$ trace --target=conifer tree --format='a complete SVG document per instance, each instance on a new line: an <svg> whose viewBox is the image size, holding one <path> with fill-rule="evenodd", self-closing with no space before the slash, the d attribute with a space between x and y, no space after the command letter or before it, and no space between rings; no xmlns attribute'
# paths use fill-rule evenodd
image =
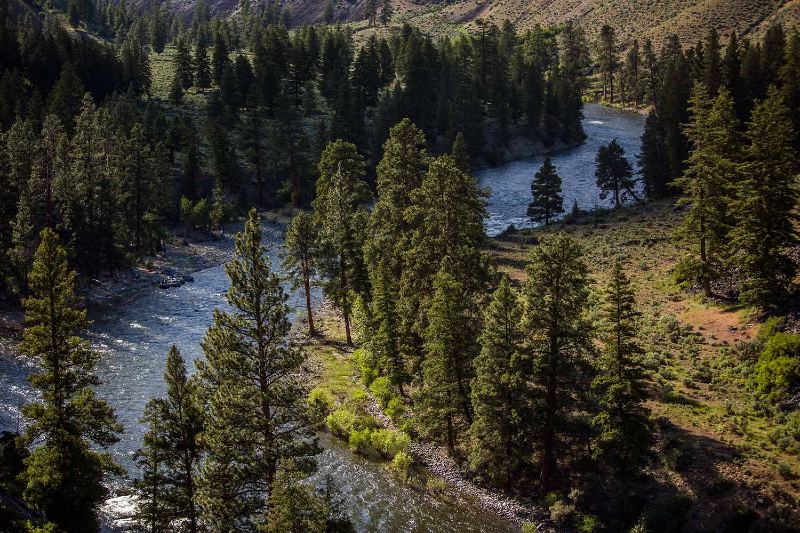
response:
<svg viewBox="0 0 800 533"><path fill-rule="evenodd" d="M463 132L458 131L452 145L451 154L455 161L458 167L462 172L469 173L471 167L470 162L470 158Z"/></svg>
<svg viewBox="0 0 800 533"><path fill-rule="evenodd" d="M601 374L593 380L592 387L600 399L600 411L592 421L597 433L593 448L593 456L619 473L637 473L646 455L652 440L648 417L648 410L642 405L647 396L643 381L645 376L641 358L643 352L637 341L637 324L640 314L636 308L633 290L617 259L603 297L601 333L603 348L601 363Z"/></svg>
<svg viewBox="0 0 800 533"><path fill-rule="evenodd" d="M201 452L200 435L203 428L203 414L198 403L197 380L188 378L183 358L174 344L168 354L164 376L167 387L167 397L150 399L146 407L142 421L149 426L143 438L143 446L137 453L137 461L142 468L142 478L135 483L144 505L140 507L139 520L153 531L164 531L173 521L185 521L185 532L194 533L199 530L199 513L195 499L197 476Z"/></svg>
<svg viewBox="0 0 800 533"><path fill-rule="evenodd" d="M795 273L795 267L786 251L798 241L794 210L798 201L796 178L798 170L797 155L792 145L793 131L788 109L778 89L772 87L764 101L757 103L747 128L745 156L731 209L736 221L730 235L733 258L743 271L740 300L769 309L783 301Z"/></svg>
<svg viewBox="0 0 800 533"><path fill-rule="evenodd" d="M332 24L334 20L334 9L332 0L326 0L324 8L323 17L323 21L327 24Z"/></svg>
<svg viewBox="0 0 800 533"><path fill-rule="evenodd" d="M367 184L363 181L364 163L355 146L342 140L338 140L329 144L323 152L318 166L320 174L317 184L317 196L313 203L316 222L320 228L321 259L320 268L324 282L323 287L325 293L332 299L343 315L347 343L352 344L350 321L356 294L366 294L368 282L363 256L363 248L368 217L366 205L371 195Z"/></svg>
<svg viewBox="0 0 800 533"><path fill-rule="evenodd" d="M603 96L604 100L608 96L609 101L613 104L614 100L614 78L616 69L618 65L618 57L616 35L615 31L610 25L604 25L601 29L597 44L597 52L602 72L603 88Z"/></svg>
<svg viewBox="0 0 800 533"><path fill-rule="evenodd" d="M176 76L179 80L183 90L187 90L194 85L194 72L193 61L188 44L185 37L178 37L176 44L175 69Z"/></svg>
<svg viewBox="0 0 800 533"><path fill-rule="evenodd" d="M105 448L116 442L121 429L110 406L96 396L93 387L100 383L92 371L99 357L82 335L88 327L86 311L78 308L74 290L75 272L68 270L66 253L52 229L44 228L29 277L30 296L23 301L27 323L20 351L35 362L38 369L29 378L31 385L42 393L41 401L28 403L22 411L30 423L23 434L24 443L36 446L25 460L24 499L43 516L64 531L89 532L98 530L97 511L107 492L102 483L105 473L118 472L110 457L91 446Z"/></svg>
<svg viewBox="0 0 800 533"><path fill-rule="evenodd" d="M471 399L475 419L470 429L472 445L469 456L470 466L508 489L514 476L518 476L524 465L530 444L528 429L531 415L526 381L529 371L524 349L524 336L520 326L522 315L522 308L507 276L503 276L486 311L483 328L480 339L481 351L474 361L475 377L472 382Z"/></svg>
<svg viewBox="0 0 800 533"><path fill-rule="evenodd" d="M552 163L551 159L547 157L542 165L535 175L531 184L531 188L533 199L528 208L528 215L532 221L548 225L552 219L564 212L563 203L563 198L561 195L561 179L556 172L556 170Z"/></svg>
<svg viewBox="0 0 800 533"><path fill-rule="evenodd" d="M314 493L313 487L307 485L303 482L305 475L303 471L298 469L291 460L281 460L276 476L271 486L269 493L267 518L265 526L262 530L266 533L293 533L322 532L327 531L328 511L324 501Z"/></svg>
<svg viewBox="0 0 800 533"><path fill-rule="evenodd" d="M669 193L671 178L668 167L665 163L667 158L664 135L660 120L655 111L651 110L647 116L641 139L641 152L637 157L637 162L642 179L645 195L650 199L658 199L666 197Z"/></svg>
<svg viewBox="0 0 800 533"><path fill-rule="evenodd" d="M732 100L726 88L722 88L718 97L712 101L704 84L697 83L693 92L691 106L692 119L686 128L686 135L692 143L693 149L688 160L685 174L674 182L684 191L683 202L691 206L684 220L681 233L689 237L697 246L699 261L691 257L686 264L691 277L702 285L706 298L712 295L711 282L717 277L724 258L724 250L727 244L728 199L729 189L736 179L736 163L730 158L736 147L736 131L737 123Z"/></svg>
<svg viewBox="0 0 800 533"><path fill-rule="evenodd" d="M72 133L74 129L74 118L79 112L85 90L85 88L81 80L70 63L65 63L62 67L59 77L50 94L48 101L48 113L57 116L68 134Z"/></svg>
<svg viewBox="0 0 800 533"><path fill-rule="evenodd" d="M711 97L715 97L723 81L719 37L716 29L711 28L707 34L703 48L704 53L703 58L704 63L702 81L705 85Z"/></svg>
<svg viewBox="0 0 800 533"><path fill-rule="evenodd" d="M402 350L401 330L398 310L397 285L397 278L392 275L385 262L381 261L371 272L372 295L371 318L372 332L368 343L368 347L378 362L380 370L389 378L391 384L396 387L401 395L406 395L403 386L408 380L406 365L406 355Z"/></svg>
<svg viewBox="0 0 800 533"><path fill-rule="evenodd" d="M220 85L223 77L223 73L229 65L230 67L229 50L222 31L217 31L214 36L211 64L212 78L217 85Z"/></svg>
<svg viewBox="0 0 800 533"><path fill-rule="evenodd" d="M634 191L635 181L632 168L629 162L625 157L624 150L614 138L608 146L600 146L596 159L596 182L600 191L600 198L604 199L611 195L615 209L619 208L622 202L628 197L637 198Z"/></svg>
<svg viewBox="0 0 800 533"><path fill-rule="evenodd" d="M465 295L463 285L457 281L449 271L449 262L446 258L433 281L433 295L428 313L429 322L424 334L425 357L422 367L422 384L416 400L418 421L422 430L432 437L445 440L450 452L454 453L457 437L472 421L472 411L470 401L470 380L472 376L472 361L474 354L475 325L465 308Z"/></svg>
<svg viewBox="0 0 800 533"><path fill-rule="evenodd" d="M583 249L567 234L560 233L542 241L534 251L526 271L529 277L523 288L524 309L523 324L528 354L532 361L533 407L539 415L532 428L537 434L536 445L539 456L540 480L544 491L551 487L556 477L559 459L566 457L568 437L575 433L577 423L574 418L585 407L586 393L591 377L587 357L591 352L591 327L584 318L588 297L588 270L583 258Z"/></svg>
<svg viewBox="0 0 800 533"><path fill-rule="evenodd" d="M211 85L212 77L211 68L208 55L208 47L207 38L205 32L201 31L198 36L195 47L194 62L195 71L194 72L194 85L200 89L208 89Z"/></svg>
<svg viewBox="0 0 800 533"><path fill-rule="evenodd" d="M281 458L295 459L306 473L312 465L308 460L316 448L312 434L313 424L305 403L306 389L298 373L306 354L286 342L290 329L287 300L278 275L271 270L266 248L262 243L260 218L252 208L243 233L237 235L234 257L225 267L232 284L226 295L231 311L215 310L214 321L201 344L206 359L196 362L207 415L203 438L206 456L198 482L198 497L204 522L215 531L228 532L253 529L264 523L264 501L275 478Z"/></svg>
<svg viewBox="0 0 800 533"><path fill-rule="evenodd" d="M169 100L175 105L179 105L182 103L184 92L182 85L180 76L178 72L176 72L172 80L170 87L169 96Z"/></svg>
<svg viewBox="0 0 800 533"><path fill-rule="evenodd" d="M292 219L286 231L282 252L283 268L291 281L293 289L303 287L306 305L309 335L315 335L315 331L311 301L311 282L317 271L317 262L319 253L318 230L314 222L313 215L306 211L299 211Z"/></svg>

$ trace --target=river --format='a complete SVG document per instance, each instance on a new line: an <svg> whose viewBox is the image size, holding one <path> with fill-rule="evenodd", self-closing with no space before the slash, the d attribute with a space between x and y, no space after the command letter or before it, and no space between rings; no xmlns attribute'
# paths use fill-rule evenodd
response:
<svg viewBox="0 0 800 533"><path fill-rule="evenodd" d="M587 138L581 146L549 154L561 179L565 210L569 212L575 200L582 210L610 206L610 198L604 201L599 198L600 192L595 183L595 157L599 147L617 139L631 165L636 169L636 157L640 152L640 139L644 126L645 117L637 113L621 111L594 104L586 104L583 125ZM491 192L487 209L486 231L489 236L497 235L512 224L518 229L534 226L526 214L531 198L531 181L544 160L544 155L508 163L499 167L483 169L475 173L482 186L490 188Z"/></svg>
<svg viewBox="0 0 800 533"><path fill-rule="evenodd" d="M132 456L140 444L144 426L138 421L149 398L164 395L163 373L167 351L172 344L178 345L191 370L191 362L201 356L199 343L211 321L213 309L225 307L224 294L229 284L221 265L194 273L194 282L170 290L148 289L129 301L92 311L89 317L93 320L91 340L103 355L96 371L103 381L97 393L112 405L125 430L120 441L109 450L115 460L133 473L137 472ZM395 481L383 466L354 455L343 444L323 438L323 450L318 458L319 470L314 479L321 484L329 476L341 492L343 503L358 531L495 532L515 531L514 527L470 502L441 500ZM594 157L598 146L616 137L630 157L637 153L643 119L638 115L587 105L584 125L588 138L585 144L553 155L553 160L562 178L566 206L571 206L574 198L583 209L601 205L594 182ZM483 186L491 189L486 233L496 234L512 223L519 228L529 226L525 214L530 197L530 182L543 157L537 157L478 172L478 178ZM31 368L22 358L0 357L0 429L14 429L18 421L18 406L37 398L25 380ZM274 243L269 255L276 266L280 231L276 226L268 225L264 241ZM300 294L294 293L289 300L293 308L302 308Z"/></svg>

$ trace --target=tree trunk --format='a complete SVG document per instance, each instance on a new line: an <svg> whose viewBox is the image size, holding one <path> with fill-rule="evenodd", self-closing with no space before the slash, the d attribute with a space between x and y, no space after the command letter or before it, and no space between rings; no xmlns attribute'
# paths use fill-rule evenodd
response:
<svg viewBox="0 0 800 533"><path fill-rule="evenodd" d="M304 281L305 289L305 293L307 312L309 328L309 336L315 336L315 330L312 311L310 292L310 281L308 276L306 274Z"/></svg>

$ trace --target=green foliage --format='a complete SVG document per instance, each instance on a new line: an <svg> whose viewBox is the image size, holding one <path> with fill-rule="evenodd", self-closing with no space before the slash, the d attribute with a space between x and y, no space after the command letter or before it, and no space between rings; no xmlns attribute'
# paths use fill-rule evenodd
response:
<svg viewBox="0 0 800 533"><path fill-rule="evenodd" d="M528 208L527 215L535 222L540 223L549 224L551 220L564 212L563 203L563 199L561 195L561 180L557 173L549 157L545 159L541 168L537 171L531 184L531 188L533 199Z"/></svg>
<svg viewBox="0 0 800 533"><path fill-rule="evenodd" d="M730 235L733 259L743 271L740 300L745 303L771 309L784 300L795 273L795 266L787 254L788 248L797 243L797 231L794 225L798 193L796 182L797 156L791 141L794 134L788 108L779 92L773 86L764 101L758 103L753 111L746 135L748 144L745 150L745 162L741 168L742 179L737 182L736 197L731 205L736 222Z"/></svg>
<svg viewBox="0 0 800 533"><path fill-rule="evenodd" d="M637 473L645 460L652 441L647 409L642 405L647 396L643 381L645 376L641 360L642 350L638 342L638 321L640 314L636 307L633 290L617 259L604 295L601 330L604 353L601 359L602 374L593 380L592 386L599 396L599 412L592 421L596 431L593 454L618 473Z"/></svg>
<svg viewBox="0 0 800 533"><path fill-rule="evenodd" d="M311 467L305 459L317 449L310 433L314 426L306 403L307 389L298 372L305 360L305 353L286 342L291 328L288 316L287 298L278 275L272 271L266 249L262 242L260 218L254 209L249 214L243 233L237 235L234 257L225 267L232 284L226 295L231 311L216 310L213 322L201 344L206 359L196 362L208 416L203 438L207 453L198 484L198 500L201 505L204 521L215 529L228 530L239 524L258 525L267 487L275 480L278 463L281 459L296 459L298 469Z"/></svg>
<svg viewBox="0 0 800 533"><path fill-rule="evenodd" d="M286 231L284 242L281 253L283 269L291 281L293 290L303 286L306 303L306 308L310 335L314 335L315 331L311 303L311 281L317 270L317 260L319 252L318 229L314 223L312 214L306 211L300 211L292 219Z"/></svg>
<svg viewBox="0 0 800 533"><path fill-rule="evenodd" d="M314 413L321 419L325 418L333 411L334 405L334 398L328 390L320 387L316 387L310 391L307 398L307 402L310 410Z"/></svg>
<svg viewBox="0 0 800 533"><path fill-rule="evenodd" d="M375 397L382 408L386 408L390 401L395 395L395 393L388 378L383 376L377 378L369 385L369 389Z"/></svg>
<svg viewBox="0 0 800 533"><path fill-rule="evenodd" d="M99 358L82 335L88 326L86 311L78 308L73 289L75 272L68 269L66 253L54 231L45 228L42 232L28 281L31 295L23 301L27 326L19 349L39 367L29 378L31 385L41 392L41 401L24 405L23 412L29 422L22 437L26 444L40 443L24 461L25 465L23 496L28 503L60 528L71 531L90 531L98 529L97 508L107 491L102 484L105 473L118 470L108 457L92 449L90 444L105 448L116 442L121 428L108 404L96 397L93 387L100 382L92 372Z"/></svg>
<svg viewBox="0 0 800 533"><path fill-rule="evenodd" d="M365 386L370 386L373 381L378 377L377 366L377 362L372 352L364 348L359 348L353 352L352 357L359 371L362 381Z"/></svg>
<svg viewBox="0 0 800 533"><path fill-rule="evenodd" d="M429 324L424 334L426 355L423 365L423 382L416 399L417 421L421 430L432 437L445 440L452 453L454 449L459 428L472 422L472 414L469 399L469 383L472 373L472 361L474 350L473 338L476 326L464 307L465 296L462 284L456 281L448 268L450 261L446 261L434 279L434 292L429 311Z"/></svg>
<svg viewBox="0 0 800 533"><path fill-rule="evenodd" d="M370 442L372 447L383 456L390 459L401 453L410 454L411 439L408 434L404 432L391 429L374 429L370 435Z"/></svg>
<svg viewBox="0 0 800 533"><path fill-rule="evenodd" d="M800 386L800 335L783 333L775 333L767 342L755 368L755 380L758 391L766 396L769 401L778 402L786 398L788 394L793 394Z"/></svg>
<svg viewBox="0 0 800 533"><path fill-rule="evenodd" d="M190 533L198 530L198 510L195 500L196 470L199 465L201 453L200 435L204 424L204 414L198 403L197 380L188 378L183 358L176 347L172 346L168 355L164 377L167 387L167 397L151 399L146 406L142 422L148 424L148 430L144 435L142 448L137 451L135 458L142 471L142 478L133 482L142 502L137 511L137 517L140 524L150 530L167 528L174 520L186 520Z"/></svg>
<svg viewBox="0 0 800 533"><path fill-rule="evenodd" d="M574 435L580 426L570 414L586 408L588 383L591 376L588 370L587 357L592 353L591 328L583 316L588 303L588 271L580 245L563 232L542 241L533 252L527 269L528 279L523 290L524 310L523 329L534 355L532 381L540 388L534 396L534 409L542 414L531 427L539 436L535 445L541 451L540 478L544 487L548 488L555 478L558 458L567 452L565 447L570 435Z"/></svg>
<svg viewBox="0 0 800 533"><path fill-rule="evenodd" d="M329 510L325 501L315 494L313 487L304 482L305 471L297 466L290 460L283 459L280 463L274 480L270 486L266 521L261 530L267 533L293 533L326 531Z"/></svg>
<svg viewBox="0 0 800 533"><path fill-rule="evenodd" d="M21 496L23 486L20 484L20 476L24 471L24 460L28 455L28 451L22 444L15 434L4 430L0 435L0 491L6 494L16 497Z"/></svg>
<svg viewBox="0 0 800 533"><path fill-rule="evenodd" d="M349 439L350 435L355 431L358 426L358 416L348 409L341 408L333 411L326 417L325 422L329 431L338 436L345 439Z"/></svg>
<svg viewBox="0 0 800 533"><path fill-rule="evenodd" d="M470 432L472 444L469 457L470 467L497 482L509 487L513 476L518 476L523 470L530 439L529 429L531 423L530 400L526 382L529 369L525 355L523 334L520 325L522 317L522 308L507 276L503 276L485 313L483 330L480 339L481 351L474 361L475 377L472 382L471 400L475 416Z"/></svg>
<svg viewBox="0 0 800 533"><path fill-rule="evenodd" d="M372 449L371 438L371 430L367 427L362 429L358 429L351 432L348 438L349 447L352 452L360 454L367 454Z"/></svg>
<svg viewBox="0 0 800 533"><path fill-rule="evenodd" d="M615 209L619 208L622 202L628 197L637 198L634 190L635 182L631 165L625 157L624 150L614 138L609 145L600 147L596 157L596 184L601 191L600 198L604 199L611 195Z"/></svg>
<svg viewBox="0 0 800 533"><path fill-rule="evenodd" d="M692 281L699 282L707 296L711 295L711 282L717 278L725 258L725 249L727 245L729 192L737 177L736 162L733 158L737 148L737 122L731 97L724 87L718 96L712 99L705 84L697 83L690 101L691 122L685 127L685 132L693 146L684 175L674 181L683 192L682 203L690 205L682 224L681 234L690 238L696 248L682 269L681 275Z"/></svg>
<svg viewBox="0 0 800 533"><path fill-rule="evenodd" d="M399 451L393 458L390 464L390 468L393 474L402 481L408 480L410 476L410 471L413 465L413 459L406 451Z"/></svg>

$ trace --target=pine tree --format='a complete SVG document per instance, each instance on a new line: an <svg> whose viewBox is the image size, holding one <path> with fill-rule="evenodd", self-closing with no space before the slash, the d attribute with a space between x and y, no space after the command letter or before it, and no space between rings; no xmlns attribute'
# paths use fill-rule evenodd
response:
<svg viewBox="0 0 800 533"><path fill-rule="evenodd" d="M403 351L403 347L398 309L397 286L397 278L392 275L385 262L381 261L371 272L372 295L371 318L372 332L367 346L378 362L381 372L389 378L391 384L396 387L401 395L406 395L403 387L409 378L406 367L406 355Z"/></svg>
<svg viewBox="0 0 800 533"><path fill-rule="evenodd" d="M798 192L795 180L798 170L796 153L792 145L794 134L788 108L778 90L772 87L764 101L757 103L747 130L747 145L744 151L745 161L741 168L741 177L736 188L736 196L731 205L731 210L735 218L735 225L730 235L733 258L743 271L740 300L746 303L770 308L782 302L795 275L795 266L787 254L788 248L798 242L794 211L798 200Z"/></svg>
<svg viewBox="0 0 800 533"><path fill-rule="evenodd" d="M85 310L78 309L74 289L75 272L68 270L66 253L53 230L46 228L42 231L29 278L31 296L24 300L26 327L20 350L36 363L38 369L29 378L31 385L42 393L41 401L28 403L22 410L29 422L22 439L28 444L39 443L25 460L24 499L43 516L64 531L89 532L98 530L97 511L107 492L102 483L105 473L118 470L108 456L91 447L105 448L118 441L117 434L123 429L116 421L112 408L96 396L93 387L100 383L92 371L99 357L82 335L88 327Z"/></svg>
<svg viewBox="0 0 800 533"><path fill-rule="evenodd" d="M454 453L457 437L472 421L472 411L470 401L470 383L475 344L473 340L476 336L476 327L465 306L465 295L463 285L457 281L449 271L449 261L445 260L433 282L433 295L428 312L429 323L424 333L425 358L422 367L422 384L416 399L416 411L420 428L430 436L439 439L444 438L450 452Z"/></svg>
<svg viewBox="0 0 800 533"><path fill-rule="evenodd" d="M683 190L684 194L682 201L691 207L683 221L682 233L696 243L699 262L691 257L686 265L692 278L700 283L707 298L712 295L711 282L717 277L724 258L724 250L727 245L727 208L729 189L736 179L736 165L730 156L735 152L737 123L732 100L726 88L721 89L718 97L712 101L705 85L697 83L693 92L691 103L692 118L686 129L686 134L693 146L685 174L676 180L675 184Z"/></svg>
<svg viewBox="0 0 800 533"><path fill-rule="evenodd" d="M715 29L711 28L707 35L703 49L704 51L704 60L702 81L705 85L710 95L714 98L723 82L722 69L722 59L720 53L719 35Z"/></svg>
<svg viewBox="0 0 800 533"><path fill-rule="evenodd" d="M315 331L311 301L311 282L317 271L317 262L319 253L318 230L314 222L313 215L306 211L300 211L292 219L286 231L282 252L282 262L284 271L291 281L293 290L303 286L306 305L309 335L314 337Z"/></svg>
<svg viewBox="0 0 800 533"><path fill-rule="evenodd" d="M533 200L529 205L527 214L533 222L542 223L548 225L552 218L556 217L564 212L563 203L563 198L561 195L561 179L558 175L549 157L547 157L532 181L531 188Z"/></svg>
<svg viewBox="0 0 800 533"><path fill-rule="evenodd" d="M179 80L183 90L187 90L194 85L194 71L193 62L190 51L189 45L184 37L178 37L176 44L175 69L176 75Z"/></svg>
<svg viewBox="0 0 800 533"><path fill-rule="evenodd" d="M182 356L176 347L172 346L168 354L164 376L167 387L167 397L150 399L146 407L142 421L149 426L143 438L143 447L135 454L142 469L142 478L135 483L143 503L139 510L139 521L154 532L167 530L171 523L177 520L185 521L185 532L194 533L199 529L198 518L199 514L195 499L196 481L201 451L199 436L203 428L203 414L198 403L197 381L187 377L186 369Z"/></svg>
<svg viewBox="0 0 800 533"><path fill-rule="evenodd" d="M309 486L303 482L305 475L291 460L283 460L279 465L276 477L271 486L269 493L267 518L265 526L262 530L266 533L299 533L327 531L328 510L324 501L314 493L313 487Z"/></svg>
<svg viewBox="0 0 800 533"><path fill-rule="evenodd" d="M460 170L465 173L469 173L471 167L470 162L470 158L463 132L459 131L454 139L451 150L451 154Z"/></svg>
<svg viewBox="0 0 800 533"><path fill-rule="evenodd" d="M208 54L208 47L207 38L205 32L201 31L198 36L195 47L194 62L195 71L194 72L194 82L195 86L202 90L211 87L212 76Z"/></svg>
<svg viewBox="0 0 800 533"><path fill-rule="evenodd" d="M619 144L615 138L606 146L601 146L598 151L596 159L596 170L595 174L597 186L600 190L600 198L604 199L611 195L613 200L614 208L619 208L621 204L628 196L637 199L637 195L634 191L635 181L632 168L629 162L625 157L624 149Z"/></svg>
<svg viewBox="0 0 800 533"><path fill-rule="evenodd" d="M526 381L529 371L524 351L524 336L520 327L522 316L522 308L507 276L503 276L485 313L484 324L480 339L481 351L474 361L475 377L472 383L471 400L475 418L470 430L473 444L469 454L470 467L509 489L514 476L518 476L525 464L530 442L527 428L531 417Z"/></svg>
<svg viewBox="0 0 800 533"><path fill-rule="evenodd" d="M56 83L51 90L48 102L48 113L52 114L58 117L68 134L72 133L74 129L74 117L78 114L85 91L84 85L79 77L78 77L70 63L63 63L60 75Z"/></svg>
<svg viewBox="0 0 800 533"><path fill-rule="evenodd" d="M651 110L647 116L641 139L641 151L637 158L637 162L642 179L645 195L650 199L658 199L666 197L669 193L671 178L668 167L664 164L667 158L664 135L660 120L655 111Z"/></svg>
<svg viewBox="0 0 800 533"><path fill-rule="evenodd" d="M171 83L170 87L169 96L169 100L175 105L180 105L183 99L184 91L179 73L176 72Z"/></svg>
<svg viewBox="0 0 800 533"><path fill-rule="evenodd" d="M588 301L588 270L583 258L583 249L566 234L560 233L542 241L534 251L526 271L529 277L523 288L524 311L523 328L534 371L529 379L534 383L534 411L540 414L532 429L537 433L537 449L540 453L539 466L541 483L544 491L551 487L556 477L559 459L566 457L568 437L576 432L575 416L585 407L586 393L591 376L586 357L591 353L591 327L583 317Z"/></svg>
<svg viewBox="0 0 800 533"><path fill-rule="evenodd" d="M608 96L609 100L613 105L614 99L614 78L616 69L618 65L618 56L615 29L605 24L601 29L597 44L597 51L603 77L603 97L604 99Z"/></svg>
<svg viewBox="0 0 800 533"><path fill-rule="evenodd" d="M232 283L226 298L233 311L215 310L214 321L201 344L206 359L197 362L207 416L203 439L207 453L198 482L198 498L205 523L215 531L230 532L242 528L250 530L263 523L264 500L275 478L280 458L296 459L307 473L311 465L307 460L314 452L313 426L305 402L306 390L298 371L306 359L304 352L288 344L287 339L291 326L287 301L279 276L271 270L266 248L262 243L260 218L252 208L243 233L237 235L234 258L225 266Z"/></svg>
<svg viewBox="0 0 800 533"><path fill-rule="evenodd" d="M368 281L362 252L366 235L367 212L366 205L371 196L368 186L363 180L364 172L364 163L355 146L342 140L337 140L329 144L323 152L318 166L320 174L317 184L317 196L313 203L315 219L320 228L321 259L320 270L324 281L323 290L343 314L347 344L352 344L350 321L355 295L366 293Z"/></svg>
<svg viewBox="0 0 800 533"><path fill-rule="evenodd" d="M365 0L365 11L366 19L368 20L369 26L374 26L377 17L378 7L378 0Z"/></svg>
<svg viewBox="0 0 800 533"><path fill-rule="evenodd" d="M211 66L212 78L217 85L221 84L223 73L230 64L229 53L228 47L223 34L222 31L217 31L214 36L214 40L212 52Z"/></svg>
<svg viewBox="0 0 800 533"><path fill-rule="evenodd" d="M593 456L620 474L638 473L640 466L645 459L652 440L647 408L642 405L647 396L643 382L645 375L641 359L643 351L637 340L637 324L640 314L636 308L633 290L617 259L603 297L601 336L604 351L601 360L602 374L593 380L592 387L600 399L600 411L594 418L592 423L597 432L593 448Z"/></svg>
<svg viewBox="0 0 800 533"><path fill-rule="evenodd" d="M411 206L405 211L405 217L412 230L406 256L408 260L402 272L400 283L400 304L402 326L409 353L418 358L422 348L420 339L427 326L426 315L432 292L433 279L441 267L444 258L449 257L451 275L461 283L467 299L465 306L478 316L478 301L488 292L491 281L491 266L482 248L484 240L485 191L479 188L472 176L460 170L451 155L444 155L430 161L427 172L420 185L411 195Z"/></svg>

